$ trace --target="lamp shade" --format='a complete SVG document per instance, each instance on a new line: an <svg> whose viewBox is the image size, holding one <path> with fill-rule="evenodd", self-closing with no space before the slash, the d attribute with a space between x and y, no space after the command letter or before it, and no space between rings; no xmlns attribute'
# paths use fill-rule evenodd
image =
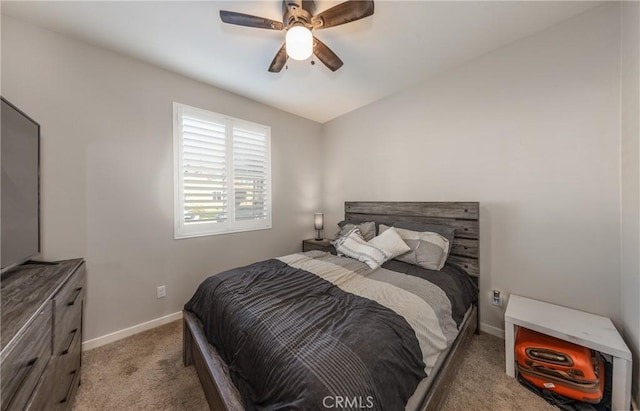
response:
<svg viewBox="0 0 640 411"><path fill-rule="evenodd" d="M323 213L315 213L314 216L314 226L316 230L321 230L323 229L324 217Z"/></svg>
<svg viewBox="0 0 640 411"><path fill-rule="evenodd" d="M311 56L313 51L313 37L310 30L303 26L298 25L290 28L286 34L286 52L289 57L296 60L305 60Z"/></svg>

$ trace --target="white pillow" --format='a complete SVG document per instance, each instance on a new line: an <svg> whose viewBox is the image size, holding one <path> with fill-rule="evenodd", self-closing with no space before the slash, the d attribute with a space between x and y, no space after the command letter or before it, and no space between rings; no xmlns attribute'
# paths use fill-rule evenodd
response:
<svg viewBox="0 0 640 411"><path fill-rule="evenodd" d="M359 231L357 228L347 235L338 239L333 242L337 252L365 263L372 269L376 269L388 259L386 254L381 250L372 245L368 244L362 237Z"/></svg>
<svg viewBox="0 0 640 411"><path fill-rule="evenodd" d="M368 243L379 249L385 253L388 259L392 259L405 253L411 250L411 249L402 239L394 227L391 227L369 241Z"/></svg>

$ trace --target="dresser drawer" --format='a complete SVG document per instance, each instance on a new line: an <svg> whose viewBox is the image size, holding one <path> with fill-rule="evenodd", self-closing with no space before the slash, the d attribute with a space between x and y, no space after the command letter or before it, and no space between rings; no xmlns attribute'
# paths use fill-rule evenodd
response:
<svg viewBox="0 0 640 411"><path fill-rule="evenodd" d="M30 400L25 408L28 411L36 411L49 410L54 409L56 405L53 399L52 392L53 392L54 384L53 376L55 369L53 357L49 363L39 381Z"/></svg>
<svg viewBox="0 0 640 411"><path fill-rule="evenodd" d="M54 326L53 332L54 334L54 349L53 354L56 356L63 356L68 355L71 350L72 346L81 340L82 328L81 330L82 318L82 309L80 307L73 309L67 309L67 311Z"/></svg>
<svg viewBox="0 0 640 411"><path fill-rule="evenodd" d="M54 298L54 320L53 351L54 355L62 355L70 346L74 338L80 337L81 329L82 302L84 298L85 290L85 266L83 263L67 281Z"/></svg>
<svg viewBox="0 0 640 411"><path fill-rule="evenodd" d="M80 350L81 344L78 342L72 349L69 356L65 357L56 357L52 358L34 392L32 397L25 409L27 411L59 411L71 409L72 401L79 385L80 379Z"/></svg>
<svg viewBox="0 0 640 411"><path fill-rule="evenodd" d="M70 336L70 343L67 348L58 355L51 361L55 361L56 367L60 372L67 373L77 370L79 370L81 361L81 338L79 330Z"/></svg>
<svg viewBox="0 0 640 411"><path fill-rule="evenodd" d="M37 386L29 403L26 408L27 411L40 411L45 410L49 411L66 410L70 409L73 396L79 384L79 378L81 370L81 339L78 333L78 337L74 338L73 343L66 354L59 356L54 356L50 361Z"/></svg>
<svg viewBox="0 0 640 411"><path fill-rule="evenodd" d="M2 371L1 394L2 410L20 410L24 409L40 378L51 357L51 344L52 306L51 302L47 302L43 308L37 313L34 320L23 334L9 347L7 352L2 352L1 367Z"/></svg>
<svg viewBox="0 0 640 411"><path fill-rule="evenodd" d="M53 396L54 408L56 410L65 410L71 408L72 402L80 382L80 369L79 366L71 371L60 372L56 374L57 389Z"/></svg>

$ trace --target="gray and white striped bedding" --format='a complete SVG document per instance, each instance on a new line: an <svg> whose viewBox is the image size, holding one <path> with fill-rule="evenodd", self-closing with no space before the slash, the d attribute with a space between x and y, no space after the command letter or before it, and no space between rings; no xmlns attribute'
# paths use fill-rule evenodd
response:
<svg viewBox="0 0 640 411"><path fill-rule="evenodd" d="M465 312L476 299L476 292L466 273L454 265L446 265L442 271L435 272L395 261L375 270L354 259L317 252L307 252L265 261L212 276L205 280L185 307L202 321L205 335L229 366L230 374L248 409L321 409L326 408L402 410L420 382L429 374L441 354L454 341Z"/></svg>

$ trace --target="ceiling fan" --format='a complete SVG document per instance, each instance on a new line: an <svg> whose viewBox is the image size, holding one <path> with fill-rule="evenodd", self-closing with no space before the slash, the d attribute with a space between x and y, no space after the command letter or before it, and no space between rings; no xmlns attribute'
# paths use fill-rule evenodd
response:
<svg viewBox="0 0 640 411"><path fill-rule="evenodd" d="M344 2L315 15L315 2L311 0L282 0L283 17L282 22L256 16L224 10L220 10L220 16L223 22L236 25L274 30L286 30L285 44L279 49L270 65L268 70L275 73L280 72L286 63L288 57L298 60L305 60L313 54L332 71L338 70L343 64L340 58L323 43L312 34L313 30L324 29L355 21L369 16L374 13L374 0L352 0Z"/></svg>

